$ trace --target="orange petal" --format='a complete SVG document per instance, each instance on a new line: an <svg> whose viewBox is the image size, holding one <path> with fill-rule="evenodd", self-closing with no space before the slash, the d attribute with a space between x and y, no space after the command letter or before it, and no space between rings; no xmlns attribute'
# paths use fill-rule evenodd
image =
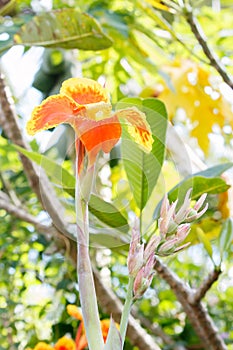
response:
<svg viewBox="0 0 233 350"><path fill-rule="evenodd" d="M145 152L149 153L152 149L153 140L151 130L149 125L147 121L146 120L146 115L139 110L135 107L131 107L133 108L127 108L123 110L120 110L115 113L116 116L126 124L128 132L137 144L138 143Z"/></svg>
<svg viewBox="0 0 233 350"><path fill-rule="evenodd" d="M88 345L87 338L86 340L86 335L84 335L86 334L82 335L78 343L76 343L76 350L81 350L85 349Z"/></svg>
<svg viewBox="0 0 233 350"><path fill-rule="evenodd" d="M86 110L84 106L78 104L67 96L58 95L54 95L49 97L33 110L31 118L27 124L27 131L29 135L34 135L36 132L54 127L62 123L68 123L72 124L73 119L75 114L76 116L80 111Z"/></svg>
<svg viewBox="0 0 233 350"><path fill-rule="evenodd" d="M90 120L82 117L75 119L75 125L73 125L80 139L84 145L86 150L89 154L90 166L94 162L97 155L100 150L102 150L106 153L109 153L118 141L121 136L121 126L117 117L113 115L113 117L98 121ZM91 154L91 160L90 158Z"/></svg>
<svg viewBox="0 0 233 350"><path fill-rule="evenodd" d="M109 102L109 96L107 90L103 87L97 82L93 80L85 78L71 78L65 81L64 81L60 90L60 93L65 95L71 98L76 102L79 104L87 104L101 102Z"/></svg>

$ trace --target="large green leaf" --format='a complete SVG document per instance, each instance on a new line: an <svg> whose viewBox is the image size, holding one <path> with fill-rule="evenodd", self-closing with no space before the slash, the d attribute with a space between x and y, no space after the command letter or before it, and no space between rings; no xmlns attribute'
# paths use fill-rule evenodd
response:
<svg viewBox="0 0 233 350"><path fill-rule="evenodd" d="M75 177L71 174L59 164L55 162L47 157L38 153L29 151L14 144L14 148L36 163L40 166L46 171L47 175L51 177L52 181L58 186L64 188L62 189L73 197L75 196ZM128 232L129 228L127 220L119 210L113 205L105 201L101 198L93 194L90 199L89 205L89 209L91 213L99 219L99 220L112 228L116 228L120 231L124 233Z"/></svg>
<svg viewBox="0 0 233 350"><path fill-rule="evenodd" d="M126 98L119 102L116 108L120 109L135 106L146 114L147 120L150 125L154 141L151 153L148 154L142 151L138 145L134 142L123 128L122 149L122 154L125 170L136 202L140 210L144 208L157 182L160 173L164 158L165 148L165 142L167 123L167 113L164 104L159 100L152 98L145 99L133 98Z"/></svg>
<svg viewBox="0 0 233 350"><path fill-rule="evenodd" d="M233 163L224 163L226 164L221 164L210 168L187 177L169 191L168 195L169 201L174 201L178 198L179 199L178 206L181 205L188 189L192 188L193 190L191 196L193 200L197 199L204 193L212 194L216 194L221 193L227 191L230 186L226 184L225 180L219 177L218 176L228 169L233 166ZM157 206L154 213L154 219L158 219L161 206L161 201Z"/></svg>
<svg viewBox="0 0 233 350"><path fill-rule="evenodd" d="M92 17L75 9L70 9L66 8L61 10L54 10L46 13L42 13L36 16L30 21L22 26L18 32L14 37L15 44L19 44L28 46L58 47L68 49L97 50L105 49L111 46L112 42L110 38L104 34L98 22Z"/></svg>

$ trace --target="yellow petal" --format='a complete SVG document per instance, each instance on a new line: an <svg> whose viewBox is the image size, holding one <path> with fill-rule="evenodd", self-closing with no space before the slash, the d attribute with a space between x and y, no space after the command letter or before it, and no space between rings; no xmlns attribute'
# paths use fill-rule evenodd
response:
<svg viewBox="0 0 233 350"><path fill-rule="evenodd" d="M146 120L146 115L135 107L131 107L133 108L125 108L127 109L117 111L115 114L120 120L125 121L126 127L127 125L127 130L129 134L140 147L147 153L149 153L152 149L153 139L151 130L149 125L147 121Z"/></svg>
<svg viewBox="0 0 233 350"><path fill-rule="evenodd" d="M101 85L97 82L93 80L85 78L71 78L65 81L64 81L60 90L60 93L65 95L71 98L76 102L79 104L87 104L100 102L104 102L108 103L109 101L109 96L107 90Z"/></svg>
<svg viewBox="0 0 233 350"><path fill-rule="evenodd" d="M67 308L67 313L71 316L77 319L78 320L82 321L83 319L82 314L80 310L81 309L76 306L77 305L70 304L68 306L67 304L66 310Z"/></svg>

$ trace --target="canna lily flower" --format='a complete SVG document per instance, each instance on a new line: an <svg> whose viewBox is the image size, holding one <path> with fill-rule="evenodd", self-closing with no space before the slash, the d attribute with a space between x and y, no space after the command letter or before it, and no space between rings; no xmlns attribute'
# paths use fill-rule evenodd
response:
<svg viewBox="0 0 233 350"><path fill-rule="evenodd" d="M126 125L129 134L142 148L146 152L150 153L153 141L149 124L147 123L145 114L134 107L119 110L113 113L112 108L107 90L97 82L90 79L82 78L71 78L63 82L60 93L49 97L33 110L31 118L27 124L27 130L28 134L33 135L37 132L51 128L63 123L69 123L74 129L77 137L76 142L76 148L79 156L78 165L78 171L82 166L85 152L87 153L90 166L94 164L97 155L101 150L108 154L121 137L122 131L120 122Z"/></svg>

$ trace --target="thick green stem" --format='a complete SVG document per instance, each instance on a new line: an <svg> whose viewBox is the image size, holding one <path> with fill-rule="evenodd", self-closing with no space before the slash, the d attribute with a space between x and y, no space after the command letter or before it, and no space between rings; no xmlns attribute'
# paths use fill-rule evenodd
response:
<svg viewBox="0 0 233 350"><path fill-rule="evenodd" d="M120 332L122 340L122 349L123 349L128 323L130 312L133 301L133 288L134 278L130 276L128 286L126 298L121 318L120 327Z"/></svg>
<svg viewBox="0 0 233 350"><path fill-rule="evenodd" d="M79 183L79 179L77 175L76 182L76 204L77 226L77 248L78 252L77 261L77 265L79 289L80 300L84 323L88 342L89 350L102 350L104 346L99 317L96 294L95 289L89 251L89 229L88 206L88 202L82 198Z"/></svg>

